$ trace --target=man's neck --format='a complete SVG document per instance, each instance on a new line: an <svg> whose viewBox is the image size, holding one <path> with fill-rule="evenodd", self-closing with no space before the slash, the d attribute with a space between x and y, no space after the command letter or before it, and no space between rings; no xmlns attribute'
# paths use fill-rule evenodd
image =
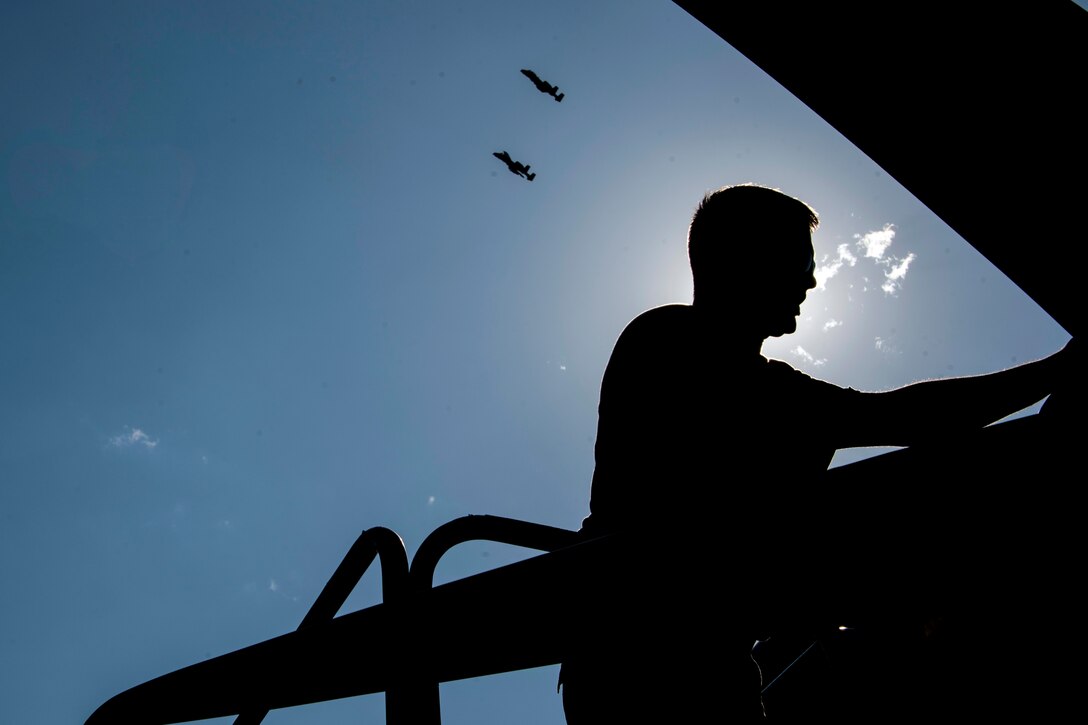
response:
<svg viewBox="0 0 1088 725"><path fill-rule="evenodd" d="M759 355L766 337L762 332L751 329L743 318L738 319L737 310L741 308L730 305L715 304L704 299L696 299L691 305L703 325L711 328L711 334L720 337L723 346L731 350Z"/></svg>

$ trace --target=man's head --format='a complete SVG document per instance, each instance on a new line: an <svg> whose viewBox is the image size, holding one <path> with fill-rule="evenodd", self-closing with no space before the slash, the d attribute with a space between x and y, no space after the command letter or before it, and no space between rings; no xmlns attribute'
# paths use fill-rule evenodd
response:
<svg viewBox="0 0 1088 725"><path fill-rule="evenodd" d="M764 336L780 335L795 331L797 310L808 290L815 286L813 251L810 236L819 224L816 212L806 204L775 189L751 184L725 187L706 195L697 208L689 228L688 247L697 306L728 309L732 315L750 320L754 331Z"/></svg>

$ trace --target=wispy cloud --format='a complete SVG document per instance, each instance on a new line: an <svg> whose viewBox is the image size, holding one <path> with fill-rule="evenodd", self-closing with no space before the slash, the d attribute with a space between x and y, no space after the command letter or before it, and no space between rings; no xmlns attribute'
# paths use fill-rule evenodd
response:
<svg viewBox="0 0 1088 725"><path fill-rule="evenodd" d="M894 345L888 340L877 336L874 340L874 346L877 351L886 354L897 354L900 352L898 347Z"/></svg>
<svg viewBox="0 0 1088 725"><path fill-rule="evenodd" d="M843 325L842 321L834 319L829 319L824 323L823 327L823 331L827 331L831 329Z"/></svg>
<svg viewBox="0 0 1088 725"><path fill-rule="evenodd" d="M856 256L851 252L848 244L843 243L838 245L834 259L829 255L825 255L813 273L817 284L816 289L822 290L826 289L826 282L837 274L844 265L853 266L858 262Z"/></svg>
<svg viewBox="0 0 1088 725"><path fill-rule="evenodd" d="M854 235L858 240L857 244L858 248L862 250L865 257L877 260L883 259L884 253L892 243L895 237L895 230L893 225L889 223L884 225L883 229L869 232L863 235Z"/></svg>
<svg viewBox="0 0 1088 725"><path fill-rule="evenodd" d="M153 449L158 445L159 441L150 437L149 435L139 428L125 426L125 432L110 438L110 445L119 448L127 448L133 446L141 446L148 449Z"/></svg>
<svg viewBox="0 0 1088 725"><path fill-rule="evenodd" d="M283 587L280 582L279 582L273 578L269 578L268 591L283 597L291 601L298 601L298 595L290 595L283 591Z"/></svg>
<svg viewBox="0 0 1088 725"><path fill-rule="evenodd" d="M826 358L820 359L816 358L801 346L798 345L789 351L796 356L801 358L810 364L817 366L822 365L826 363Z"/></svg>
<svg viewBox="0 0 1088 725"><path fill-rule="evenodd" d="M909 253L907 257L901 260L885 273L886 281L882 284L882 288L886 294L893 294L899 289L911 263L915 260L916 256L914 253Z"/></svg>
<svg viewBox="0 0 1088 725"><path fill-rule="evenodd" d="M855 245L865 258L870 259L877 265L884 268L884 280L880 286L886 295L893 295L899 290L906 275L910 265L917 257L912 251L904 258L893 255L888 251L895 239L896 231L893 224L889 223L884 225L882 229L855 236L856 241ZM869 291L868 277L862 291Z"/></svg>

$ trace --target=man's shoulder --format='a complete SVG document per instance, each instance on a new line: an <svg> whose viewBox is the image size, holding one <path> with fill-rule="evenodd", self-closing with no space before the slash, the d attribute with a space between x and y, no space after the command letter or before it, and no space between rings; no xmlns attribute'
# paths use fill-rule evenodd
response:
<svg viewBox="0 0 1088 725"><path fill-rule="evenodd" d="M691 337L693 326L692 306L677 304L670 304L649 309L632 319L624 328L617 341L617 348L659 348L664 345L671 346Z"/></svg>
<svg viewBox="0 0 1088 725"><path fill-rule="evenodd" d="M681 304L668 304L649 309L643 312L630 321L625 328L623 334L632 333L639 333L646 331L682 329L693 323L693 306Z"/></svg>
<svg viewBox="0 0 1088 725"><path fill-rule="evenodd" d="M685 352L692 339L691 306L674 304L653 308L638 315L626 325L616 342L609 363L609 369L658 369L661 365L677 363L689 355Z"/></svg>
<svg viewBox="0 0 1088 725"><path fill-rule="evenodd" d="M631 324L642 321L672 320L683 319L687 319L691 317L694 309L691 305L678 303L671 303L651 308L641 313L633 319Z"/></svg>

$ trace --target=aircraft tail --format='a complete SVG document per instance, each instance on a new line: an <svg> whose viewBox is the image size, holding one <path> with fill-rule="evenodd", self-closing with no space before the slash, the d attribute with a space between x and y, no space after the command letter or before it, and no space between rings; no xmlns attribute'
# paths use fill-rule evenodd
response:
<svg viewBox="0 0 1088 725"><path fill-rule="evenodd" d="M559 94L555 96L555 100L558 102L562 101L565 95L565 93L559 93Z"/></svg>
<svg viewBox="0 0 1088 725"><path fill-rule="evenodd" d="M536 173L532 173L526 175L527 180L532 181L536 178Z"/></svg>

